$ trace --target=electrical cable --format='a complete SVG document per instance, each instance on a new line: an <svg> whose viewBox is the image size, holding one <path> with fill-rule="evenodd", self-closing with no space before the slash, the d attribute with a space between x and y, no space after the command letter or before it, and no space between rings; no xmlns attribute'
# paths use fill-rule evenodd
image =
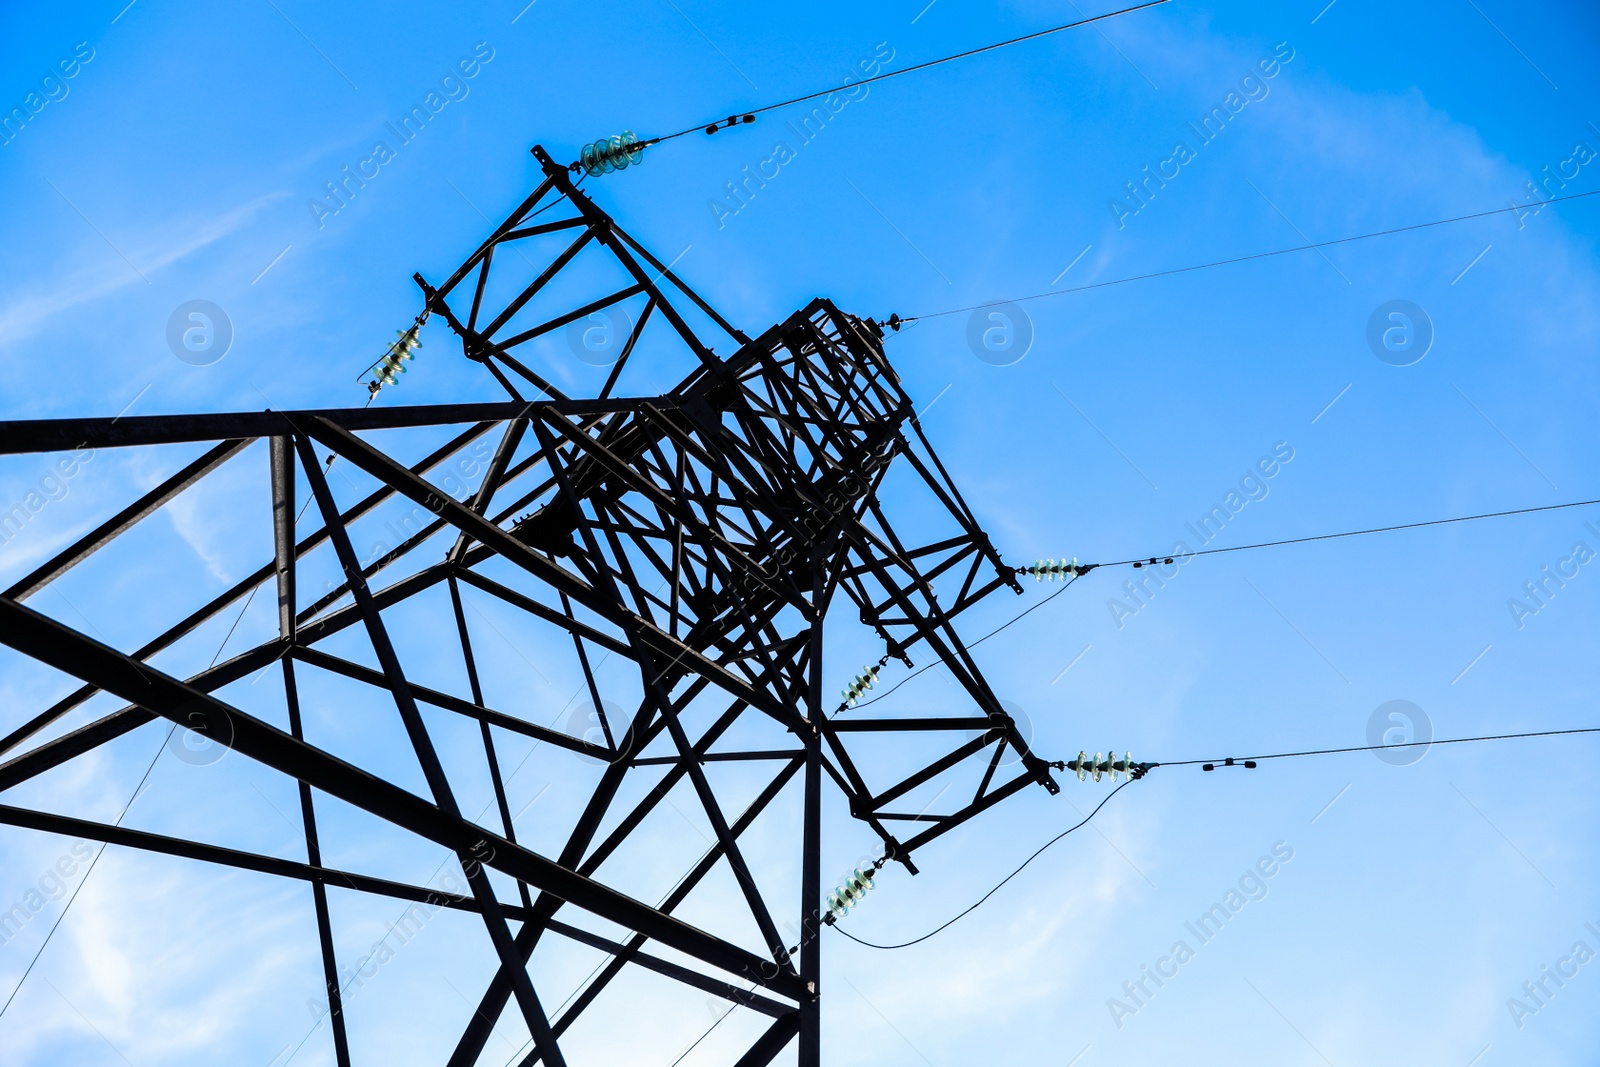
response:
<svg viewBox="0 0 1600 1067"><path fill-rule="evenodd" d="M1231 757L1224 759L1195 759L1153 763L1151 767L1172 767L1198 765L1227 765L1230 759L1235 766L1246 759L1254 761L1370 751L1383 751L1406 748L1544 737L1592 734L1600 733L1600 727L1590 727L1496 735L1488 735L1397 743L1265 754L1248 757Z"/></svg>
<svg viewBox="0 0 1600 1067"><path fill-rule="evenodd" d="M977 909L1046 850L1071 833L1085 825L1126 786L1144 777L1142 773L1138 778L1125 780L1115 788L1081 821L1058 834L1041 846L1009 874L973 904L937 928L913 940L891 945L878 944L858 938L835 923L830 925L848 939L866 947L882 950L893 950L913 946L931 938ZM1251 762L1264 760L1430 746L1546 737L1600 734L1600 727L1555 730L1432 740L1382 745L1371 745L1265 754L1248 757ZM1202 760L1198 759L1150 763L1147 768L1189 766L1203 764L1209 771L1213 765L1237 765L1246 758L1232 757L1227 759Z"/></svg>
<svg viewBox="0 0 1600 1067"><path fill-rule="evenodd" d="M742 122L752 123L756 115L960 60L1165 4L1172 0L1148 0L1121 9L1063 24L905 67L852 81L693 125L669 134L625 141L620 137L604 139L586 147L582 158L569 165L569 169L587 174L607 172L614 164L619 169L637 160L637 152L703 130L710 135ZM589 169L589 162L599 163L601 170ZM600 158L591 161L590 156L596 149Z"/></svg>
<svg viewBox="0 0 1600 1067"><path fill-rule="evenodd" d="M892 316L888 323L894 328L907 323L965 313L1006 304L1035 300L1135 282L1173 276L1221 266L1230 265L1387 236L1527 209L1530 205L1514 205L1449 218L1334 239L1165 270L987 302L969 306L911 316ZM1600 195L1600 189L1554 197L1538 202L1543 205L1565 202Z"/></svg>
<svg viewBox="0 0 1600 1067"><path fill-rule="evenodd" d="M33 957L0 1011L0 1019L7 1012L75 901L78 894L87 883L100 858L104 855L107 845L103 843L86 869L83 878L74 889ZM149 764L127 803L113 825L119 827L139 795L176 728L174 723Z"/></svg>
<svg viewBox="0 0 1600 1067"><path fill-rule="evenodd" d="M848 939L866 947L882 950L892 950L913 946L933 937L977 909L1046 850L1065 837L1085 825L1115 796L1135 779L1127 779L1117 786L1081 821L1058 834L1040 847L1009 874L973 904L937 928L913 940L893 945L882 945L866 941L851 934L835 923L831 926Z"/></svg>
<svg viewBox="0 0 1600 1067"><path fill-rule="evenodd" d="M1146 2L1049 28L892 71L861 79L828 89L810 93L739 113L753 116L850 89L858 86L867 85L1062 32L1165 4L1171 0L1148 0ZM707 123L700 123L674 133L646 140L645 144L661 143L704 129L710 129L723 119L717 119Z"/></svg>
<svg viewBox="0 0 1600 1067"><path fill-rule="evenodd" d="M1061 589L1053 593L1037 604L1026 609L1014 616L1009 620L972 643L969 647L976 647L1009 627L1033 611L1043 606L1052 600L1066 592L1079 576L1075 574L1071 579L1067 580Z"/></svg>
<svg viewBox="0 0 1600 1067"><path fill-rule="evenodd" d="M728 1008L686 1049L668 1067L677 1067L697 1047L716 1029L726 1020L739 1005L735 1002L730 1004ZM750 992L754 990L756 983L752 984L746 992Z"/></svg>
<svg viewBox="0 0 1600 1067"><path fill-rule="evenodd" d="M1588 500L1448 518L1329 534L1309 536L1256 544L1200 550L1184 554L1178 558L1186 559L1191 557L1297 544L1377 533L1405 530L1484 519L1529 514L1599 504L1600 499ZM1142 557L1117 562L1088 565L1092 567L1108 567L1128 565L1149 566L1157 557Z"/></svg>
<svg viewBox="0 0 1600 1067"><path fill-rule="evenodd" d="M1523 515L1600 504L1600 498L1580 501L1484 513L1381 527L1310 536L1239 546L1198 550L1179 557L1185 559L1201 556L1275 547L1386 532L1392 532L1485 519ZM1062 594L1082 575L1078 574L1067 581L1063 587L973 642L967 647L976 647ZM882 693L855 705L858 709L886 698L902 686L939 663L935 661L913 672ZM1084 565L1084 572L1098 568L1129 565L1140 567L1149 565L1160 559L1171 560L1171 556L1149 556L1106 563ZM1026 573L1026 568L1016 568L1017 574Z"/></svg>
<svg viewBox="0 0 1600 1067"><path fill-rule="evenodd" d="M60 913L3 1006L0 1006L0 1020L8 1010L56 933L79 893L83 889L106 850L108 844L103 842L86 869L83 877L66 901ZM179 725L174 721L120 814L112 825L119 828L147 782L161 755L170 743ZM262 585L258 585L252 590L228 631L208 667L214 667ZM307 499L295 521L303 517L311 501ZM327 467L331 468L334 456L329 455Z"/></svg>
<svg viewBox="0 0 1600 1067"><path fill-rule="evenodd" d="M995 629L974 641L966 647L974 648L1015 623L1028 614L1040 608L1065 592L1077 579L1076 575L1065 583L1063 587L1041 601L1025 609ZM858 702L855 707L860 708L886 698L899 688L922 673L943 662L934 661L914 671L881 694L870 699Z"/></svg>

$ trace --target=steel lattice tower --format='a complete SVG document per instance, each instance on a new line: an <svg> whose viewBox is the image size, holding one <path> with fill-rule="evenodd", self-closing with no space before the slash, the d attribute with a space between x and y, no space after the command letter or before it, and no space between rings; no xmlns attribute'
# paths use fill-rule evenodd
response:
<svg viewBox="0 0 1600 1067"><path fill-rule="evenodd" d="M535 147L544 180L467 260L436 288L418 276L426 303L505 389L510 399L464 404L0 423L0 454L175 445L205 450L0 596L0 641L83 684L0 739L0 791L10 791L162 718L297 782L306 859L290 860L18 806L0 806L0 822L301 881L314 901L337 1062L361 1061L345 1029L330 894L366 894L478 914L498 964L461 1020L451 1067L488 1063L484 1045L506 1011L521 1019L533 1044L521 1063L566 1064L561 1037L587 1013L625 1019L634 979L688 986L765 1021L736 1064L766 1065L796 1043L801 1067L820 1062L823 792L834 789L881 841L885 856L913 871L916 850L1032 783L1058 788L982 675L954 624L988 593L1018 586L935 455L884 352L882 328L818 299L753 339L731 325L572 184L566 169ZM270 511L275 558L139 647L125 652L28 606L27 600L218 470L261 472L263 523ZM582 734L545 725L552 709L486 704L463 598L486 597L561 636L599 726ZM874 633L887 657L939 659L971 702L962 715L882 719L863 710L836 714L823 689L824 621L830 614ZM300 705L307 672L330 672L387 694L426 786L414 791L318 742ZM513 734L591 758L597 772L586 801L547 854L518 839L495 743ZM324 865L326 797L339 800L457 856L468 892L450 893ZM715 838L657 905L619 887L607 862L625 854L666 794L687 782ZM518 356L522 347L604 310L633 308L630 331L596 398L570 398ZM178 678L152 661L260 588L276 588L278 634L207 669ZM392 620L413 604L433 613L457 645L463 691L422 685L408 669ZM442 758L422 708L475 723L498 817L472 820L460 808L464 769ZM780 887L747 859L746 834L777 797L798 792L799 884ZM603 964L559 1012L529 973L552 938L592 949ZM401 544L362 561L351 532L363 518L400 499L427 516ZM741 904L719 925L692 925L673 915L713 873L731 877ZM252 714L217 693L267 669L282 676L283 708ZM941 811L901 811L896 803L927 784L964 773L979 786ZM465 448L494 442L480 485L453 495L436 478ZM869 743L943 738L939 757L889 774ZM369 477L377 487L356 502L336 501L322 454ZM761 773L763 786L739 807L711 771L727 765ZM625 711L603 700L602 656L636 674ZM333 555L339 576L322 595L308 598L301 571ZM453 432L423 456L403 460L379 443ZM676 360L683 376L674 387L622 395L624 381L661 381ZM915 512L897 529L885 502L888 479ZM85 720L81 706L103 692L127 705ZM335 652L364 632L372 659ZM720 358L701 333L733 352Z"/></svg>

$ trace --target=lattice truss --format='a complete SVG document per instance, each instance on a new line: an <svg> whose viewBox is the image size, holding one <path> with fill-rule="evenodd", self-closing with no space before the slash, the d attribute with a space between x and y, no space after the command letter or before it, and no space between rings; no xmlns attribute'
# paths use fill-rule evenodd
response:
<svg viewBox="0 0 1600 1067"><path fill-rule="evenodd" d="M342 1065L361 1060L366 1006L354 1000L340 917L365 900L409 916L449 915L466 1000L440 993L434 1019L453 1028L433 1063L615 1063L601 1050L655 1005L692 1005L660 1038L664 1063L705 1026L707 996L731 1011L701 1062L768 1063L790 1048L806 1066L818 1062L824 799L871 829L888 857L912 870L916 850L1032 782L1057 788L990 688L954 627L964 610L1014 580L937 459L884 352L881 328L819 299L754 339L734 328L569 182L567 172L536 148L545 180L459 269L436 288L420 277L428 316L444 320L510 399L448 405L18 422L0 425L0 454L143 449L168 475L146 493L98 505L105 520L8 589L0 600L0 642L55 671L61 697L42 710L4 709L0 822L166 856L182 871L213 864L302 883L316 920L303 937L320 948L323 1013L311 1038ZM129 736L170 732L177 753L215 751L230 758L168 761L203 794L242 774L298 810L295 843L277 853L218 841L206 830L164 834L74 814L73 765ZM942 662L966 696L963 711L893 719L835 706L859 659L824 669L824 622L862 648ZM226 522L271 559L222 591L179 553L153 553L139 532L184 502L199 522ZM156 637L113 643L43 593L76 581L127 607L117 631L160 618ZM581 378L550 343L600 312L629 324L614 362ZM203 665L234 617L245 649Z"/></svg>

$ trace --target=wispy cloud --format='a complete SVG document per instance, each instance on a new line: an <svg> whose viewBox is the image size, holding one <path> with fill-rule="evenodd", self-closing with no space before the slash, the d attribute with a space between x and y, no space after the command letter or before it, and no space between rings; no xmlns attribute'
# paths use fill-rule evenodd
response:
<svg viewBox="0 0 1600 1067"><path fill-rule="evenodd" d="M97 254L92 264L87 262L52 273L39 288L22 291L0 308L0 334L9 344L29 337L52 318L68 310L94 302L141 281L140 275L128 271L125 264L108 261ZM192 220L163 222L149 228L165 234L180 233L188 235L174 242L150 239L132 246L129 255L143 275L150 276L237 232L266 207L289 196L283 191L261 195L217 217L199 223Z"/></svg>

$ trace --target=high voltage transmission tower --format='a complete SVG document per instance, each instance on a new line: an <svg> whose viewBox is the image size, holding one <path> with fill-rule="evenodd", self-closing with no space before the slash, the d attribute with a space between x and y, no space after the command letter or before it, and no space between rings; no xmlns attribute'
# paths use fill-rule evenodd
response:
<svg viewBox="0 0 1600 1067"><path fill-rule="evenodd" d="M0 596L0 641L82 684L0 738L0 822L303 882L314 912L327 1002L326 1036L340 1065L363 1059L342 1003L349 956L336 950L341 899L358 895L476 915L482 929L460 946L486 964L459 1011L450 1067L505 1062L485 1048L497 1027L529 1040L520 1064L601 1062L565 1051L633 1019L642 998L725 1000L739 1067L767 1064L794 1045L802 1067L820 1063L822 925L832 920L822 864L825 793L876 834L884 860L912 871L921 848L1026 787L1059 788L976 664L955 624L968 609L999 589L1021 590L934 452L884 351L880 327L818 298L753 339L734 327L573 184L567 169L535 147L544 180L463 264L435 286L418 274L427 318L440 318L511 397L482 403L11 422L0 426L0 454L141 448L175 471ZM72 809L73 763L127 735L180 728L251 760L299 793L304 861L39 810L43 798ZM113 604L126 569L161 574L172 606L186 588L177 561L145 555L139 530L159 509L221 473L256 494L244 518L272 537L273 559L135 648L119 649L27 603L74 567L97 568ZM890 661L939 660L963 692L961 712L890 718L842 704ZM534 699L486 700L485 610L519 619L515 642L542 674L575 683L581 719ZM625 325L595 397L569 397L532 351L603 312ZM458 892L334 866L361 834L411 842L459 865ZM502 753L536 741L565 759L582 801L513 816ZM177 651L215 637L258 589L276 593L276 633L198 672ZM669 855L657 816L675 789L700 811L711 845ZM885 658L863 675L854 659L824 672L824 654L839 632ZM361 554L377 519L405 509L402 542ZM413 356L414 326L376 369L383 385ZM345 723L360 695L383 700L384 727ZM485 461L475 489L445 476L476 448ZM873 872L855 872L835 902L859 897ZM250 766L235 757L205 769L214 776Z"/></svg>

